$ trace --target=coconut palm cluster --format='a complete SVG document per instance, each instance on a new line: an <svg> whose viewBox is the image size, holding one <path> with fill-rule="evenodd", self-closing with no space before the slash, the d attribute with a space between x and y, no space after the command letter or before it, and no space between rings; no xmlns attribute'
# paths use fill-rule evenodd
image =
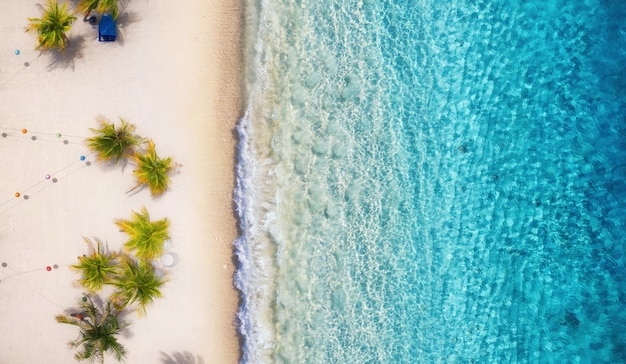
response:
<svg viewBox="0 0 626 364"><path fill-rule="evenodd" d="M166 241L170 239L168 218L153 220L145 206L138 211L132 211L130 218L114 220L115 225L128 237L119 251L111 251L98 239L83 238L87 245L87 252L78 258L78 262L70 267L81 276L75 283L86 291L75 309L56 317L57 322L76 326L80 329L79 338L68 343L74 348L79 348L74 357L78 360L104 361L105 355L110 355L119 361L124 360L126 351L116 338L129 323L123 319L129 311L134 311L141 315L146 314L146 307L162 295L161 290L166 281L165 272L154 263L164 254ZM161 195L167 190L170 180L169 175L176 166L171 157L162 158L157 155L154 142L135 134L136 126L120 118L117 124L109 121L102 117L97 117L99 127L90 129L93 135L86 140L88 148L95 152L100 162L114 165L132 163L135 168L133 172L137 184L131 190L147 187L153 196Z"/></svg>
<svg viewBox="0 0 626 364"><path fill-rule="evenodd" d="M114 222L127 236L127 240L120 251L110 251L101 241L84 238L88 248L87 253L78 257L78 262L70 267L81 276L75 283L86 291L77 308L56 317L57 322L77 326L80 330L79 339L69 342L71 347L80 348L74 357L78 360L98 360L102 363L106 352L118 360L123 360L125 356L125 349L117 340L117 335L130 324L122 318L130 311L134 311L141 315L146 314L146 307L162 295L161 290L166 281L163 270L157 270L154 263L165 251L164 243L170 238L168 218L152 221L145 206L138 212L133 211L130 219L119 219Z"/></svg>
<svg viewBox="0 0 626 364"><path fill-rule="evenodd" d="M146 306L156 298L161 297L160 289L165 282L164 276L155 270L153 262L164 253L164 244L169 238L169 222L167 218L152 221L145 206L140 212L132 212L131 219L119 219L114 222L128 237L121 251L110 251L97 239L94 244L89 238L84 238L88 246L88 253L78 257L78 263L71 266L82 277L75 283L92 294L99 294L107 284L114 289L111 295L111 301L116 309L122 310L131 305L136 304L136 309L141 313L146 313Z"/></svg>
<svg viewBox="0 0 626 364"><path fill-rule="evenodd" d="M29 24L25 31L36 33L38 42L36 49L49 50L56 49L64 51L70 42L67 36L77 18L76 14L84 13L86 19L92 11L110 14L115 20L119 12L119 4L118 0L80 0L76 5L76 9L71 9L66 2L60 3L56 0L48 0L42 7L42 14L41 18L29 18Z"/></svg>
<svg viewBox="0 0 626 364"><path fill-rule="evenodd" d="M134 191L139 188L148 187L153 197L160 195L167 191L170 181L170 175L178 166L171 157L162 158L157 154L155 144L152 140L141 137L135 134L136 126L128 123L123 119L116 125L102 117L97 117L100 127L90 129L94 135L86 140L88 147L97 154L98 159L106 163L117 164L124 164L131 162L135 167L133 174L136 180L136 184L129 192Z"/></svg>

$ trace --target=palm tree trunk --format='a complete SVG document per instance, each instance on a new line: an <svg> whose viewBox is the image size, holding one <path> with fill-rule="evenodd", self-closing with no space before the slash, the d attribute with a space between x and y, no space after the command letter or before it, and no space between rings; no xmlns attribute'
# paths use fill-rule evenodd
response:
<svg viewBox="0 0 626 364"><path fill-rule="evenodd" d="M63 38L66 44L65 43L65 48L69 47L70 45L70 41L66 34L63 34Z"/></svg>
<svg viewBox="0 0 626 364"><path fill-rule="evenodd" d="M89 21L90 15L92 10L94 10L94 8L89 8L86 12L84 16L83 22L85 22Z"/></svg>

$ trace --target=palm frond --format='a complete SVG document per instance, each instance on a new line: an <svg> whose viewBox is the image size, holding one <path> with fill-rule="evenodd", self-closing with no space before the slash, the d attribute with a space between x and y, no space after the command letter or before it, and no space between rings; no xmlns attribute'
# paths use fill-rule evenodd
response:
<svg viewBox="0 0 626 364"><path fill-rule="evenodd" d="M118 16L119 10L118 0L81 0L77 5L79 11L84 12L86 17L92 10L96 10L101 13L110 13L115 20Z"/></svg>
<svg viewBox="0 0 626 364"><path fill-rule="evenodd" d="M89 341L84 341L83 343L82 350L78 351L75 355L75 359L79 361L85 360L98 361L103 362L103 354L98 348L97 343Z"/></svg>
<svg viewBox="0 0 626 364"><path fill-rule="evenodd" d="M54 317L57 322L71 325L81 327L80 322L80 321L76 319L76 318L69 315L58 315Z"/></svg>
<svg viewBox="0 0 626 364"><path fill-rule="evenodd" d="M116 360L121 361L126 355L126 351L124 347L120 344L114 336L109 336L103 346L104 347L106 348L106 352L114 357Z"/></svg>

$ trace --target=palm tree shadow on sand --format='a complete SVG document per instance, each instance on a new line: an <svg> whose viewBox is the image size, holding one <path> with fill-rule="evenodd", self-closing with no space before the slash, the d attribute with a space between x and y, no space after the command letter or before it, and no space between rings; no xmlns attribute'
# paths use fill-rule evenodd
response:
<svg viewBox="0 0 626 364"><path fill-rule="evenodd" d="M128 26L141 20L137 13L133 12L124 11L119 14L116 20L117 28L117 42L124 46L125 40L125 36L126 30Z"/></svg>
<svg viewBox="0 0 626 364"><path fill-rule="evenodd" d="M48 66L49 72L58 68L67 69L71 69L73 72L75 68L75 60L83 58L83 52L82 52L85 42L85 38L82 36L77 36L72 38L70 43L68 47L64 51L54 50L49 51L52 58L52 62Z"/></svg>
<svg viewBox="0 0 626 364"><path fill-rule="evenodd" d="M115 21L116 25L116 34L117 34L115 42L123 46L125 43L126 34L128 27L134 23L139 22L141 18L138 13L125 11L120 13ZM97 15L98 23L92 26L94 32L94 40L98 40L98 24L102 17L102 13Z"/></svg>
<svg viewBox="0 0 626 364"><path fill-rule="evenodd" d="M204 360L199 356L194 356L191 352L187 351L181 352L174 351L171 355L161 351L161 363L164 364L204 364Z"/></svg>

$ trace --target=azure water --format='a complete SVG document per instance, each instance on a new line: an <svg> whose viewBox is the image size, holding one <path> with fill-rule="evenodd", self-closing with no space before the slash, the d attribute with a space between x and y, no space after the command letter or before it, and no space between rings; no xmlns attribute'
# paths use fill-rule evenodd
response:
<svg viewBox="0 0 626 364"><path fill-rule="evenodd" d="M475 1L379 0L258 0L246 2L246 52L247 112L240 124L237 201L242 233L236 244L240 264L235 279L244 297L239 312L245 363L609 363L626 362L626 3L619 0L479 0Z"/></svg>

